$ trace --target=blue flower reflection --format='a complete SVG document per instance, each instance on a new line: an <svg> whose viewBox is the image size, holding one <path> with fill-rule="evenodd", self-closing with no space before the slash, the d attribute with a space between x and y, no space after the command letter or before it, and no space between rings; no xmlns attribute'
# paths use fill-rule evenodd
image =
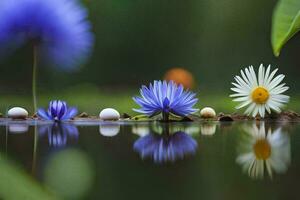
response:
<svg viewBox="0 0 300 200"><path fill-rule="evenodd" d="M52 123L54 124L43 125L38 128L39 135L42 137L45 135L48 135L48 138L49 146L56 147L63 147L67 145L67 141L71 139L77 141L79 136L79 132L76 126L72 124L58 123Z"/></svg>
<svg viewBox="0 0 300 200"><path fill-rule="evenodd" d="M198 145L196 141L192 137L187 134L180 131L170 135L165 134L161 135L155 134L149 134L138 139L134 144L134 150L139 153L142 159L149 157L153 159L155 163L161 163L170 161L174 162L179 159L183 159L185 155L191 154L195 153Z"/></svg>

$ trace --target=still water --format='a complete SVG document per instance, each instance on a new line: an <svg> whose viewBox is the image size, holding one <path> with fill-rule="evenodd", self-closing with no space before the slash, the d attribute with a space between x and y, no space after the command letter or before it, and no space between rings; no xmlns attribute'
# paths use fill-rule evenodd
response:
<svg viewBox="0 0 300 200"><path fill-rule="evenodd" d="M173 123L143 122L137 123L117 122L78 121L70 123L52 123L28 121L1 121L0 126L1 171L0 180L0 194L3 199L103 199L141 199L145 200L160 199L261 199L298 199L298 182L300 178L300 133L300 124L279 124L263 122L205 123Z"/></svg>

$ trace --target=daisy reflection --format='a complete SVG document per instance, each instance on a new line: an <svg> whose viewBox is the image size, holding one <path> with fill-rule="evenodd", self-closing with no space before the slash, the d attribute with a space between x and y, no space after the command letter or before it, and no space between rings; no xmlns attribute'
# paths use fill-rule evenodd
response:
<svg viewBox="0 0 300 200"><path fill-rule="evenodd" d="M43 137L45 135L47 135L48 136L49 146L54 147L63 147L67 145L68 140L75 140L77 141L79 136L79 132L76 126L72 124L64 123L52 123L54 124L49 124L40 126L38 129L39 135Z"/></svg>
<svg viewBox="0 0 300 200"><path fill-rule="evenodd" d="M263 179L266 171L270 178L272 178L274 172L280 174L282 174L286 172L291 161L290 144L290 139L288 134L282 132L280 128L272 132L270 128L266 131L264 123L260 123L260 127L258 127L254 124L253 126L246 130L247 134L243 135L243 136L240 142L238 150L239 154L236 160L238 164L242 166L244 171L247 171L250 177L256 179Z"/></svg>

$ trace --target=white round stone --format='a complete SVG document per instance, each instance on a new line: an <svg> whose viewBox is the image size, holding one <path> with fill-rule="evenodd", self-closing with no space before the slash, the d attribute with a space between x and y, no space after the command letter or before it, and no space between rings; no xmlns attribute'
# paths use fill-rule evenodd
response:
<svg viewBox="0 0 300 200"><path fill-rule="evenodd" d="M104 124L99 126L99 130L100 134L106 137L113 137L117 135L120 131L120 125L118 124Z"/></svg>
<svg viewBox="0 0 300 200"><path fill-rule="evenodd" d="M14 107L10 109L7 114L8 114L8 117L15 119L24 119L28 117L28 113L24 108L18 107Z"/></svg>
<svg viewBox="0 0 300 200"><path fill-rule="evenodd" d="M203 108L200 112L200 116L203 118L214 118L216 117L216 113L214 109L210 107L207 107Z"/></svg>
<svg viewBox="0 0 300 200"><path fill-rule="evenodd" d="M103 109L100 113L99 116L101 120L118 120L120 119L120 115L118 111L112 108L105 108L107 109Z"/></svg>

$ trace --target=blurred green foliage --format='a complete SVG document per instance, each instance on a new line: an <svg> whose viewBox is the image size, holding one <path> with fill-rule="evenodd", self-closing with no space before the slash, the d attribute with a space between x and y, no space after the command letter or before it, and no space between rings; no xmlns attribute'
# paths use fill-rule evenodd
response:
<svg viewBox="0 0 300 200"><path fill-rule="evenodd" d="M6 156L1 153L0 156L1 160L0 165L1 174L0 172L0 199L18 200L22 199L27 200L54 200L59 198L56 197L44 188L31 177L28 174L27 175L23 169L16 167L16 164L11 162L4 158Z"/></svg>
<svg viewBox="0 0 300 200"><path fill-rule="evenodd" d="M76 84L89 83L101 87L108 86L137 87L141 83L146 83L154 79L161 79L166 70L175 66L181 66L191 71L194 75L200 90L212 90L217 91L229 88L233 75L237 74L241 68L252 64L258 67L259 63L271 64L281 68L280 72L287 74L286 80L294 93L300 87L296 80L300 73L297 66L300 62L298 58L299 47L296 42L289 43L279 59L272 54L270 38L271 20L272 12L277 0L254 0L250 1L230 0L188 0L184 1L166 0L154 0L150 1L140 0L83 0L84 5L88 8L96 39L95 48L90 60L84 67L77 71L69 73L39 66L39 89L51 90L60 90ZM11 57L2 62L0 68L1 78L0 83L1 95L8 94L4 92L25 92L30 93L32 56L29 48L25 47ZM295 40L300 40L296 36Z"/></svg>
<svg viewBox="0 0 300 200"><path fill-rule="evenodd" d="M89 157L84 153L76 149L67 149L59 152L55 154L50 158L48 162L44 173L45 179L45 184L54 192L65 199L82 199L89 191L93 184L94 179L95 175L93 166Z"/></svg>

